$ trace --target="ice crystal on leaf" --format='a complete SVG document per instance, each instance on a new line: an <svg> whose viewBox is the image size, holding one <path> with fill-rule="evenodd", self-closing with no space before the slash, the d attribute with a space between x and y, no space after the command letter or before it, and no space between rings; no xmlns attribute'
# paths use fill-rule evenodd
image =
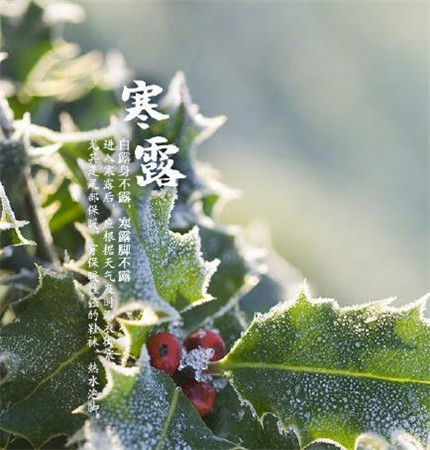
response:
<svg viewBox="0 0 430 450"><path fill-rule="evenodd" d="M303 293L294 301L275 306L269 313L257 316L227 356L212 367L223 372L231 382L242 399L251 403L260 418L269 412L280 418L286 427L293 426L297 428L302 446L323 438L331 439L353 449L356 438L362 433L371 431L389 439L394 431L405 431L426 446L430 431L430 323L423 316L424 305L428 297L404 308L393 308L384 301L341 309L333 300L311 300Z"/></svg>
<svg viewBox="0 0 430 450"><path fill-rule="evenodd" d="M24 245L35 245L37 244L33 241L25 238L19 229L28 224L28 221L17 220L13 211L9 200L6 194L3 184L0 181L0 203L1 207L0 228L0 232L8 230L13 230L14 234L12 241L13 245L17 246ZM0 254L1 256L2 249L0 249Z"/></svg>

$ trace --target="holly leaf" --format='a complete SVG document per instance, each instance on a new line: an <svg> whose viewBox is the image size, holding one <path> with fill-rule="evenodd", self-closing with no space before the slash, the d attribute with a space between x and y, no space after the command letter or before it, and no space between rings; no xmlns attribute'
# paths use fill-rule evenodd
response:
<svg viewBox="0 0 430 450"><path fill-rule="evenodd" d="M150 367L146 350L142 348L142 356L135 367L122 367L108 362L104 362L108 380L107 386L96 401L99 406L99 418L87 421L83 429L83 435L86 441L86 447L95 450L103 450L107 448L147 448L165 450L183 448L228 449L236 447L229 442L213 435L189 401L175 385L172 379L165 374Z"/></svg>
<svg viewBox="0 0 430 450"><path fill-rule="evenodd" d="M157 314L150 308L146 307L139 312L141 318L137 319L128 319L117 317L116 319L121 326L123 332L126 340L126 355L130 355L136 359L139 358L143 344L146 342L148 334L153 330L155 326L165 321L170 320L168 316L164 319Z"/></svg>
<svg viewBox="0 0 430 450"><path fill-rule="evenodd" d="M172 190L152 194L149 200L143 199L139 206L139 236L149 260L157 292L169 303L181 309L196 301L210 298L206 291L211 277L218 265L218 261L206 262L201 255L201 246L197 227L194 228L187 233L181 234L170 231L169 226L170 215L175 201L176 193Z"/></svg>
<svg viewBox="0 0 430 450"><path fill-rule="evenodd" d="M175 190L167 190L159 192L145 191L134 199L129 209L124 208L124 212L132 219L130 263L131 281L127 283L116 283L121 295L119 306L136 303L152 307L156 311L161 311L173 317L178 318L178 312L195 302L207 301L211 298L207 291L208 283L218 264L216 260L208 262L204 260L201 254L200 241L197 227L184 234L172 232L169 228L169 221L176 195ZM100 252L103 248L103 234L93 236ZM119 255L113 255L113 261L117 262ZM116 277L116 270L112 269ZM114 266L119 267L115 262Z"/></svg>
<svg viewBox="0 0 430 450"><path fill-rule="evenodd" d="M280 449L298 450L300 447L297 437L292 430L285 431L278 427L278 420L273 415L269 414L265 415L261 423L253 414L252 410L247 405L241 404L233 388L228 384L217 393L217 400L214 412L206 418L206 422L215 434L231 441L250 450L271 449L271 450Z"/></svg>
<svg viewBox="0 0 430 450"><path fill-rule="evenodd" d="M36 245L35 242L24 237L20 229L24 226L28 224L28 221L17 220L13 211L9 200L6 194L3 184L0 181L0 202L1 206L0 229L0 233L8 230L12 230L13 234L11 239L12 245L16 246L27 245ZM0 256L1 255L3 248L0 252Z"/></svg>
<svg viewBox="0 0 430 450"><path fill-rule="evenodd" d="M71 415L72 411L86 400L88 388L87 381L87 368L89 363L97 359L87 345L88 311L86 302L69 273L55 273L39 267L40 285L36 291L14 305L16 319L1 329L0 342L0 429L17 435L26 439L37 448L54 436L72 433L82 425L82 417Z"/></svg>
<svg viewBox="0 0 430 450"><path fill-rule="evenodd" d="M213 205L207 209L212 211L215 201L229 190L215 180L204 167L198 164L196 160L196 148L226 122L226 116L220 116L209 118L202 115L199 111L199 107L192 102L183 72L178 72L172 80L167 93L161 101L160 106L164 113L168 114L169 118L154 124L150 132L156 135L161 135L167 138L169 142L175 144L181 151L174 156L174 167L187 177L178 182L178 199L172 217L173 227L190 228L196 221L196 216L201 203L205 198L210 197ZM208 199L207 206L211 203Z"/></svg>
<svg viewBox="0 0 430 450"><path fill-rule="evenodd" d="M235 297L243 294L242 289L260 273L255 252L246 245L238 227L219 225L214 222L212 218L220 209L224 202L238 196L236 192L227 188L217 180L217 175L210 166L199 163L196 158L198 146L220 128L227 119L223 116L209 118L202 115L197 105L193 103L183 73L179 71L173 79L166 94L159 104L163 112L169 115L169 119L153 124L151 133L162 135L179 148L179 152L174 156L174 167L187 177L178 181L177 198L171 215L170 226L172 230L183 233L197 225L202 244L203 257L207 260L219 259L218 268L211 278L208 293L218 300L218 308L222 308ZM207 304L207 316L211 315L211 305ZM203 311L205 307L197 307Z"/></svg>
<svg viewBox="0 0 430 450"><path fill-rule="evenodd" d="M269 413L276 415L285 426L297 429L302 447L323 438L332 440L352 449L358 436L366 432L376 433L388 439L400 430L408 433L426 445L430 431L430 323L422 316L426 298L404 308L390 307L387 301L371 303L355 307L341 308L334 300L311 300L303 292L294 302L280 304L265 315L256 316L247 331L223 360L213 364L213 370L223 373L232 383L243 401L249 401L260 418Z"/></svg>

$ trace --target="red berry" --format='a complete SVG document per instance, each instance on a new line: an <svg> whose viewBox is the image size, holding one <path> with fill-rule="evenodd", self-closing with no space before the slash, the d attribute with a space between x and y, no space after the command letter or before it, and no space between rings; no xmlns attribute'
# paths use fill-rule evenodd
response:
<svg viewBox="0 0 430 450"><path fill-rule="evenodd" d="M201 347L206 349L210 348L214 350L214 353L210 360L215 361L222 359L226 353L226 347L224 342L221 336L217 333L213 331L209 330L199 329L199 330L189 333L183 342L187 351L190 351L196 348Z"/></svg>
<svg viewBox="0 0 430 450"><path fill-rule="evenodd" d="M173 334L166 332L161 332L155 334L150 337L147 343L147 347L150 358L150 365L171 375L175 373L179 366L181 357L181 343Z"/></svg>
<svg viewBox="0 0 430 450"><path fill-rule="evenodd" d="M211 413L213 410L215 405L216 395L215 389L209 383L199 382L193 379L189 379L182 387L183 391L197 410L201 416L204 416Z"/></svg>

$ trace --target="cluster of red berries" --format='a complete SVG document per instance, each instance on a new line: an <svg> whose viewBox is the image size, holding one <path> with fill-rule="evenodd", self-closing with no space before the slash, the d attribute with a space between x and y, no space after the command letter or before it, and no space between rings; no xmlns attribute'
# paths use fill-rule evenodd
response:
<svg viewBox="0 0 430 450"><path fill-rule="evenodd" d="M200 329L187 335L182 344L178 338L172 334L167 332L161 332L153 334L148 340L147 345L151 366L160 370L172 376L177 372L180 364L183 345L187 352L198 348L213 349L214 352L209 361L216 361L224 357L226 353L226 346L221 336L216 332L209 330ZM216 397L215 389L211 384L203 382L199 382L192 378L180 383L183 391L198 411L200 415L204 416L211 413L214 409Z"/></svg>

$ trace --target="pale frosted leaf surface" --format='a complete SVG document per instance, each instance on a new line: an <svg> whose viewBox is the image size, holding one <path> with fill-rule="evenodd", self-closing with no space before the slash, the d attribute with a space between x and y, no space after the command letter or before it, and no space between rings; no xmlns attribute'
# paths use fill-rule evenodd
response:
<svg viewBox="0 0 430 450"><path fill-rule="evenodd" d="M203 259L201 252L201 245L197 227L184 234L172 232L169 228L169 222L176 195L174 190L166 190L161 192L152 193L150 198L141 198L137 207L139 228L139 237L148 258L156 289L158 293L165 301L179 309L183 308L196 301L209 299L207 289L210 279L219 264L216 260L208 262Z"/></svg>
<svg viewBox="0 0 430 450"><path fill-rule="evenodd" d="M172 210L176 197L176 193L174 189L157 192L143 189L141 194L134 195L130 207L123 210L131 220L131 249L130 260L131 282L116 284L120 292L119 307L135 302L148 305L173 317L177 316L177 311L182 309L197 301L205 301L211 298L207 291L210 280L218 265L218 260L206 261L202 255L200 238L196 227L184 234L171 231L169 225ZM104 231L93 237L99 257L102 257ZM113 264L116 268L119 255L112 255ZM112 272L117 273L114 268Z"/></svg>
<svg viewBox="0 0 430 450"><path fill-rule="evenodd" d="M136 367L126 368L109 363L105 363L108 379L108 383L97 402L100 406L100 419L91 419L84 428L84 435L87 441L82 447L89 450L103 450L110 448L133 450L142 449L172 450L181 449L227 449L235 447L230 443L213 435L196 411L169 376L150 367L148 361L146 352L144 352Z"/></svg>
<svg viewBox="0 0 430 450"><path fill-rule="evenodd" d="M130 243L131 247L130 258L130 267L131 277L130 282L125 282L121 283L115 282L119 295L117 296L115 308L119 312L138 305L142 308L151 308L159 313L173 318L177 318L178 314L175 308L162 298L157 291L149 260L145 250L140 240L136 237L136 233L132 229ZM97 247L95 255L102 261L104 257L102 252L104 243L103 232L92 236L93 242ZM119 256L116 251L112 257L114 269L111 270L114 278L118 280L119 262ZM102 270L99 274L103 275Z"/></svg>
<svg viewBox="0 0 430 450"><path fill-rule="evenodd" d="M9 199L6 194L3 184L0 181L0 204L1 208L0 227L0 234L4 231L8 230L12 230L14 234L12 238L12 245L20 246L21 245L34 245L36 243L24 237L20 230L24 226L29 223L26 221L17 220L11 206Z"/></svg>
<svg viewBox="0 0 430 450"><path fill-rule="evenodd" d="M201 114L197 105L192 103L188 88L183 73L178 72L173 79L166 95L160 103L161 109L169 115L169 119L162 121L154 125L154 133L168 137L170 143L176 144L180 151L175 157L175 168L187 176L178 184L178 201L173 212L172 221L173 229L186 229L192 227L196 220L201 208L207 213L211 213L216 202L228 191L207 172L202 170L196 160L196 149L202 142L213 134L227 119L223 116L208 118Z"/></svg>
<svg viewBox="0 0 430 450"><path fill-rule="evenodd" d="M71 434L81 425L83 419L70 413L86 399L87 391L87 364L97 360L87 346L87 306L84 298L76 289L73 279L69 273L54 273L40 268L40 287L32 294L15 304L16 320L0 330L0 362L6 373L0 383L0 429L15 433L26 438L35 446L39 446L53 436L60 434Z"/></svg>
<svg viewBox="0 0 430 450"><path fill-rule="evenodd" d="M281 304L266 314L256 316L247 331L223 360L214 364L214 369L222 371L230 380L242 399L250 402L260 417L267 413L272 413L282 420L285 427L291 426L298 430L302 446L321 438L331 439L349 448L354 448L354 442L359 435L366 432L375 432L388 439L394 434L404 430L425 445L430 437L430 325L423 316L424 299L402 309L392 308L385 302L376 302L356 307L340 308L336 302L329 300L312 300L302 294L293 302Z"/></svg>

